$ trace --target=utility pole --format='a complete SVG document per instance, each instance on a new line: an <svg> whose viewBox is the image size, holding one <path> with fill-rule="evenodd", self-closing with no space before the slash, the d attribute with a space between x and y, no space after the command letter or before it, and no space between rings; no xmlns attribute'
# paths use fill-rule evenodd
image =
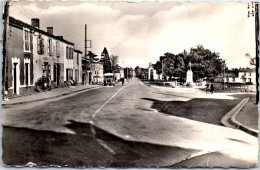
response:
<svg viewBox="0 0 260 170"><path fill-rule="evenodd" d="M258 105L259 99L259 93L258 89L259 85L258 79L259 79L259 50L258 51L259 45L259 38L258 40L259 36L259 2L250 2L252 3L248 3L248 9L249 11L250 7L252 8L252 12L248 11L248 17L253 16L251 17L255 17L255 39L256 47L255 51L256 55L256 91L257 93L256 98L256 102Z"/></svg>
<svg viewBox="0 0 260 170"><path fill-rule="evenodd" d="M224 59L224 65L223 78L223 90L225 90L225 74L226 64Z"/></svg>
<svg viewBox="0 0 260 170"><path fill-rule="evenodd" d="M88 55L88 50L86 49L91 48L91 40L89 40L87 38L87 24L85 24L85 51L84 49L85 53L85 57L84 55L85 62L85 66L86 78L86 82L89 83L90 73L88 71L89 67L91 66L90 63L89 57L87 57ZM89 48L87 42L89 41L90 43L90 45Z"/></svg>
<svg viewBox="0 0 260 170"><path fill-rule="evenodd" d="M3 34L3 50L2 73L2 83L3 91L2 89L3 100L7 99L8 89L8 54L6 49L7 47L7 31L8 27L7 26L9 19L9 1L6 1L4 9L3 20L4 20L3 23L4 27Z"/></svg>
<svg viewBox="0 0 260 170"><path fill-rule="evenodd" d="M85 61L87 61L87 24L85 24Z"/></svg>

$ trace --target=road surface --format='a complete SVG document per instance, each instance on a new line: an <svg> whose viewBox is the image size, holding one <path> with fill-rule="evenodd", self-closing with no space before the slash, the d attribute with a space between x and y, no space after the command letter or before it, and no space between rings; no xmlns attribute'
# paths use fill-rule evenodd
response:
<svg viewBox="0 0 260 170"><path fill-rule="evenodd" d="M210 167L214 166L223 167L253 167L257 165L257 160L258 142L256 138L241 131L224 127L164 114L152 108L153 100L168 101L187 101L191 99L190 94L186 92L180 92L170 95L161 89L144 85L141 81L134 79L122 86L117 84L115 87L103 87L96 89L61 97L55 99L27 104L10 106L3 108L2 118L3 130L2 145L3 143L3 163L6 165L18 165L33 164L39 166L55 165L77 167L93 166L104 167L165 167L177 165L179 166L196 167L203 165L203 167ZM224 160L221 162L216 160Z"/></svg>

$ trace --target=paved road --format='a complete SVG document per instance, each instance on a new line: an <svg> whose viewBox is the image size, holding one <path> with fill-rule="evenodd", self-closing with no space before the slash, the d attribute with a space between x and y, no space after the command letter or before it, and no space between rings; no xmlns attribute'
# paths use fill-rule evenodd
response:
<svg viewBox="0 0 260 170"><path fill-rule="evenodd" d="M251 167L257 165L257 138L249 135L241 131L182 118L163 114L152 108L153 100L177 100L186 101L190 99L188 94L169 95L164 93L159 89L143 85L139 80L133 80L122 86L118 85L114 87L104 87L46 101L4 108L2 116L3 132L3 162L7 165L24 165L31 161L40 166L49 165L74 166L82 166L145 167L157 167L170 166L180 162L180 166L187 165L199 166L196 162L204 160L207 154L217 153L214 162L221 157L229 158L229 162L221 163L219 166L227 167L232 166ZM182 161L193 157L197 159L193 163ZM216 166L209 162L204 166Z"/></svg>

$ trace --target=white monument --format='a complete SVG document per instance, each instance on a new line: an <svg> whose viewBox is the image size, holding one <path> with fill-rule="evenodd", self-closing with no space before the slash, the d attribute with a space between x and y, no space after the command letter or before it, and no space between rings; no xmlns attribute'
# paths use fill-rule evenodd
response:
<svg viewBox="0 0 260 170"><path fill-rule="evenodd" d="M186 74L186 84L189 83L192 85L193 83L193 73L191 69L191 64L189 61L189 69Z"/></svg>

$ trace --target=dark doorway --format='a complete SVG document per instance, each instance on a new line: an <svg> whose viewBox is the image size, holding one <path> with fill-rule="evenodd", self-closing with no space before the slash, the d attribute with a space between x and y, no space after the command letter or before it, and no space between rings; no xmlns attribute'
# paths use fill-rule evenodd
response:
<svg viewBox="0 0 260 170"><path fill-rule="evenodd" d="M66 81L69 81L69 69L66 69Z"/></svg>
<svg viewBox="0 0 260 170"><path fill-rule="evenodd" d="M60 81L60 68L61 68L59 63L58 65L57 63L57 84L59 87Z"/></svg>
<svg viewBox="0 0 260 170"><path fill-rule="evenodd" d="M25 66L25 85L28 86L29 84L29 63L26 63Z"/></svg>
<svg viewBox="0 0 260 170"><path fill-rule="evenodd" d="M14 74L13 78L14 84L14 94L17 94L17 64L19 63L14 63L14 69L13 70Z"/></svg>

